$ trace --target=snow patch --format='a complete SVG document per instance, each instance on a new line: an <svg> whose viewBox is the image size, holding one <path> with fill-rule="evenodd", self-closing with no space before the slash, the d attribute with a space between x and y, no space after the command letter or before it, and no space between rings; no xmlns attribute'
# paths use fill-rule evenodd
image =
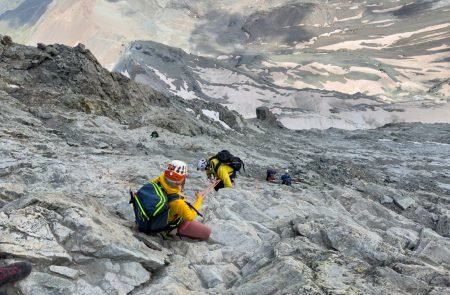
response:
<svg viewBox="0 0 450 295"><path fill-rule="evenodd" d="M341 67L329 64L323 64L316 62L314 62L307 65L301 67L301 70L305 71L309 71L312 73L322 75L329 76L329 73L336 75L343 75L347 73L348 73L348 71Z"/></svg>
<svg viewBox="0 0 450 295"><path fill-rule="evenodd" d="M450 190L450 184L440 183L442 182L436 182L438 186L444 189L449 190Z"/></svg>
<svg viewBox="0 0 450 295"><path fill-rule="evenodd" d="M325 46L318 48L320 50L329 50L333 51L345 49L350 50L357 50L366 48L373 49L383 49L393 45L400 40L412 37L414 35L427 32L443 29L449 27L450 23L443 24L432 26L427 27L420 30L389 35L384 36L380 38L364 40L360 40L346 41L331 45ZM369 44L374 44L377 46L369 45Z"/></svg>
<svg viewBox="0 0 450 295"><path fill-rule="evenodd" d="M198 98L195 93L196 92L188 90L188 86L186 82L187 81L183 81L183 87L180 87L180 89L176 89L175 92L178 96L182 97L182 98L187 100L194 99Z"/></svg>
<svg viewBox="0 0 450 295"><path fill-rule="evenodd" d="M215 121L220 123L221 125L227 129L231 129L227 124L219 119L219 113L214 111L203 109L202 112L204 115L210 118Z"/></svg>
<svg viewBox="0 0 450 295"><path fill-rule="evenodd" d="M385 24L376 26L378 28L382 28L391 26L395 24L396 23L389 23Z"/></svg>
<svg viewBox="0 0 450 295"><path fill-rule="evenodd" d="M187 100L196 99L197 97L194 91L189 91L188 88L186 81L183 81L183 87L180 87L179 89L175 86L173 82L177 80L172 78L171 78L165 75L156 69L151 67L147 65L147 67L153 71L159 78L162 81L168 86L170 91L176 95L177 95Z"/></svg>
<svg viewBox="0 0 450 295"><path fill-rule="evenodd" d="M370 22L370 24L380 24L384 23L395 22L396 20L391 18L389 19L380 20L376 21Z"/></svg>
<svg viewBox="0 0 450 295"><path fill-rule="evenodd" d="M123 71L120 73L125 76L130 79L131 79L131 78L127 70Z"/></svg>
<svg viewBox="0 0 450 295"><path fill-rule="evenodd" d="M321 37L331 37L329 36L336 34L341 33L344 31L340 29L337 29L331 32L325 33L324 33L318 36Z"/></svg>
<svg viewBox="0 0 450 295"><path fill-rule="evenodd" d="M312 38L308 41L299 43L295 45L295 49L304 49L309 47L309 45L312 45L317 41L318 37L314 37Z"/></svg>
<svg viewBox="0 0 450 295"><path fill-rule="evenodd" d="M448 113L450 110L450 104L441 108L424 108L419 105L405 105L406 112L391 112L377 108L373 110L357 111L341 112L337 114L330 114L324 111L313 113L294 113L290 116L286 114L278 119L289 129L312 129L310 128L326 129L331 127L351 130L358 129L368 129L380 127L388 123L397 122L413 122L436 123L448 123Z"/></svg>
<svg viewBox="0 0 450 295"><path fill-rule="evenodd" d="M441 45L442 46L431 48L425 50L429 51L437 51L446 49L450 49L450 46L445 44Z"/></svg>
<svg viewBox="0 0 450 295"><path fill-rule="evenodd" d="M170 90L176 90L176 88L173 84L173 82L176 80L165 75L158 70L147 65L147 69L148 68L154 72L158 77L161 81L162 81L168 86Z"/></svg>
<svg viewBox="0 0 450 295"><path fill-rule="evenodd" d="M7 84L7 87L15 89L20 88L20 86L13 84Z"/></svg>
<svg viewBox="0 0 450 295"><path fill-rule="evenodd" d="M363 14L361 11L358 15L351 17L340 19L339 20L336 16L334 19L335 22L341 22L351 20L361 19Z"/></svg>
<svg viewBox="0 0 450 295"><path fill-rule="evenodd" d="M391 12L396 11L407 5L414 3L412 1L411 3L404 5L402 5L390 8L384 9L380 9L372 10L373 13L380 13Z"/></svg>

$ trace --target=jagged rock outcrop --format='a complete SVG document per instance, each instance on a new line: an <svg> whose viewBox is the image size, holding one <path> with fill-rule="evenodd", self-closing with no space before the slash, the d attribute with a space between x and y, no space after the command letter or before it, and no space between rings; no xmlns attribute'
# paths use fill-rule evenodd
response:
<svg viewBox="0 0 450 295"><path fill-rule="evenodd" d="M23 281L0 288L24 294L352 294L446 294L450 292L450 239L448 235L448 222L450 183L450 128L448 124L393 124L374 130L345 131L336 129L299 131L284 129L235 120L240 132L226 129L219 121L232 125L220 107L207 109L216 112L218 121L206 110L207 104L166 97L146 89L118 74L112 74L99 67L82 46L76 48L54 45L31 48L12 43L1 46L0 75L0 255L9 261L27 259L33 263L33 273ZM234 189L226 189L206 196L201 210L213 233L207 243L137 234L133 225L134 216L128 201L128 190L160 174L166 163L173 158L185 160L190 166L185 192L189 199L209 184L204 174L193 169L198 159L212 154L225 147L246 162L246 172L238 176ZM270 166L280 170L288 168L296 180L292 186L264 182L265 169ZM156 129L160 136L155 140L149 136ZM407 206L402 202L407 197L413 201Z"/></svg>
<svg viewBox="0 0 450 295"><path fill-rule="evenodd" d="M275 126L282 128L284 127L281 122L278 121L276 117L270 110L268 107L259 107L257 108L256 109L256 118L259 120L264 121Z"/></svg>
<svg viewBox="0 0 450 295"><path fill-rule="evenodd" d="M50 45L40 44L35 48L4 41L0 48L2 59L0 63L0 74L3 78L2 85L6 92L44 117L55 108L63 108L98 115L106 116L135 127L152 122L161 128L168 129L174 132L189 135L195 135L205 133L214 134L222 131L214 131L208 119L203 125L197 122L196 114L201 112L194 100L188 103L174 96L169 97L137 83L118 73L108 71L101 66L91 52L81 44L73 48L58 44ZM223 117L229 124L231 128L242 129L242 120L236 112L231 112L218 104L210 103L213 107L220 109ZM194 115L185 111L186 107L195 110ZM172 114L169 121L166 117L168 113ZM161 107L168 110L161 113ZM6 36L2 38L11 40Z"/></svg>
<svg viewBox="0 0 450 295"><path fill-rule="evenodd" d="M258 107L256 110L256 115L257 119L262 120L273 121L277 120L276 119L275 115L271 112L270 112L269 108L265 107Z"/></svg>

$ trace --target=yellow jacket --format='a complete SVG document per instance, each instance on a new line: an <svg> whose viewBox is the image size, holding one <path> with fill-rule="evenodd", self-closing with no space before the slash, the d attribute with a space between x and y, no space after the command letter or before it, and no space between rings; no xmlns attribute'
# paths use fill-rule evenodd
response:
<svg viewBox="0 0 450 295"><path fill-rule="evenodd" d="M216 174L215 169L216 165L220 162L216 159L213 159L209 169L206 172L208 176L212 174L213 175L217 178L223 181L224 187L228 188L232 187L232 184L230 176L234 173L234 169L228 165L224 164L220 164Z"/></svg>
<svg viewBox="0 0 450 295"><path fill-rule="evenodd" d="M164 178L164 173L163 173L152 181L160 185L167 195L176 194L180 196L180 198L169 202L169 216L168 218L169 224L179 218L188 221L193 221L197 215L196 211L189 207L189 205L185 202L186 198L181 192L181 187L177 188L170 187L167 183ZM192 205L198 212L199 210L203 199L201 195L197 195L196 202Z"/></svg>

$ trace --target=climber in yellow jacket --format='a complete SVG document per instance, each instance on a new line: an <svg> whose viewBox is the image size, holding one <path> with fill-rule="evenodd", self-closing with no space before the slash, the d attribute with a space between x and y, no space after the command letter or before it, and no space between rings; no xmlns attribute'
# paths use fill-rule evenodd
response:
<svg viewBox="0 0 450 295"><path fill-rule="evenodd" d="M202 194L196 193L196 202L192 205L187 202L185 197L182 193L185 184L187 173L187 163L178 160L174 160L169 164L164 172L158 177L153 180L153 182L161 186L161 187L167 196L178 195L178 197L168 203L169 206L168 224L181 223L177 228L177 235L202 240L206 240L211 233L211 229L205 225L193 220L197 217L203 198Z"/></svg>
<svg viewBox="0 0 450 295"><path fill-rule="evenodd" d="M219 164L219 159L200 159L197 166L197 170L202 170L206 171L207 177L212 181L216 179L222 180L213 188L217 191L222 188L230 188L233 186L234 180L236 174L234 170L230 165L222 163Z"/></svg>

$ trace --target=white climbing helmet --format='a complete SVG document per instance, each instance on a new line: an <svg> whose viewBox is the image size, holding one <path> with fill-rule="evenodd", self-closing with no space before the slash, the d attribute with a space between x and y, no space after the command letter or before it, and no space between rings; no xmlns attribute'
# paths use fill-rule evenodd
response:
<svg viewBox="0 0 450 295"><path fill-rule="evenodd" d="M167 183L171 186L175 186L182 185L185 181L187 173L187 165L185 162L178 160L172 160L168 165L164 173L164 177Z"/></svg>
<svg viewBox="0 0 450 295"><path fill-rule="evenodd" d="M206 169L208 165L208 160L206 159L200 159L198 162L197 166L197 170L206 170Z"/></svg>

